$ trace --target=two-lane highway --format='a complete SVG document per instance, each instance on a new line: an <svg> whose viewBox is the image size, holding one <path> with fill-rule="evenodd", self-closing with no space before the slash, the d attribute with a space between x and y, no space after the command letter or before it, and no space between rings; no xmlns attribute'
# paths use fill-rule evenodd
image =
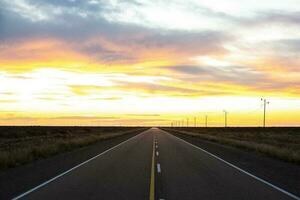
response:
<svg viewBox="0 0 300 200"><path fill-rule="evenodd" d="M132 199L209 199L273 199L299 199L298 197L250 174L205 151L198 147L192 145L183 140L157 128L152 128L112 148L56 177L19 196L15 199Z"/></svg>
<svg viewBox="0 0 300 200"><path fill-rule="evenodd" d="M207 152L204 151L188 143L181 139L163 131L159 131L157 138L160 151L159 152L162 177L162 184L163 190L162 194L165 199L215 199L213 200L235 199L294 199L281 191L280 188L276 189L265 183L259 180L251 174L239 169Z"/></svg>
<svg viewBox="0 0 300 200"><path fill-rule="evenodd" d="M151 165L153 135L150 129L102 153L97 157L85 163L65 174L56 178L49 183L43 183L41 187L36 188L25 195L18 196L16 199L38 199L49 200L70 199L74 200L79 199L149 199L149 185Z"/></svg>

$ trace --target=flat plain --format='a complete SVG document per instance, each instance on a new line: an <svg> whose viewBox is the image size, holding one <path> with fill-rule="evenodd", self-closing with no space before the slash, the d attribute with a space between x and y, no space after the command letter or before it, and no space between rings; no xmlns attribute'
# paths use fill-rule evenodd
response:
<svg viewBox="0 0 300 200"><path fill-rule="evenodd" d="M44 126L2 126L0 129L0 170L18 166L40 159L45 158L77 148L93 144L98 141L120 136L127 133L140 129L137 127L66 127Z"/></svg>
<svg viewBox="0 0 300 200"><path fill-rule="evenodd" d="M270 127L266 128L256 127L231 127L221 128L213 127L209 128L197 127L177 127L175 128L168 128L165 130L174 131L180 134L185 134L193 137L236 147L260 153L264 154L268 156L290 162L300 163L300 127Z"/></svg>

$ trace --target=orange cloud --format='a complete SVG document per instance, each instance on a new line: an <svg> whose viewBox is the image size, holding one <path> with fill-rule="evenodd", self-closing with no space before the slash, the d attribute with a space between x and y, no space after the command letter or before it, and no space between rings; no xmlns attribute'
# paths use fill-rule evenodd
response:
<svg viewBox="0 0 300 200"><path fill-rule="evenodd" d="M63 69L71 69L76 70L76 67L87 63L88 59L86 56L75 51L65 42L56 39L50 38L41 38L37 39L17 41L1 46L0 51L0 60L1 70L13 72L22 72L33 69L47 67L51 67Z"/></svg>

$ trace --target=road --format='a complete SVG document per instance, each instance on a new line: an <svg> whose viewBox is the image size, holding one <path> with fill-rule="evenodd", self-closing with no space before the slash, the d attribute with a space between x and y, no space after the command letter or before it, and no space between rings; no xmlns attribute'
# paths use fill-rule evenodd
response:
<svg viewBox="0 0 300 200"><path fill-rule="evenodd" d="M16 197L15 199L124 199L166 199L231 199L299 199L298 197L278 188L270 183L260 179L201 149L188 143L183 140L157 128L152 128L113 147L61 174Z"/></svg>

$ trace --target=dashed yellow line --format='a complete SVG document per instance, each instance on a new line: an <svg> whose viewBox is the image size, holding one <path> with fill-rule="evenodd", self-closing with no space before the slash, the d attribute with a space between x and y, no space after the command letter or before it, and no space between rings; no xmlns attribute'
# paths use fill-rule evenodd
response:
<svg viewBox="0 0 300 200"><path fill-rule="evenodd" d="M152 160L151 172L150 187L150 191L149 200L154 200L155 198L155 147L154 149L155 145L155 138L153 138L153 145Z"/></svg>

